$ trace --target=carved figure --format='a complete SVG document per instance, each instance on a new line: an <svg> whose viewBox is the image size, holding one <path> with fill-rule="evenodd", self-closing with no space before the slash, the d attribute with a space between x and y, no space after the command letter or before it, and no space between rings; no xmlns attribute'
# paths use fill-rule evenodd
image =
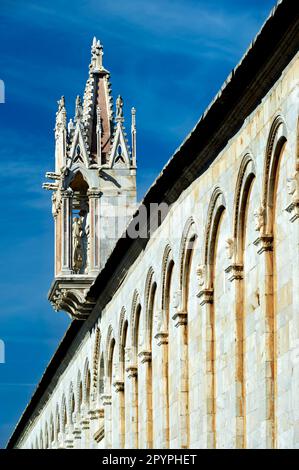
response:
<svg viewBox="0 0 299 470"><path fill-rule="evenodd" d="M259 233L263 233L264 232L264 228L265 222L264 220L265 210L263 206L261 206L254 212L255 222L255 230L261 232Z"/></svg>
<svg viewBox="0 0 299 470"><path fill-rule="evenodd" d="M293 203L299 200L299 173L297 170L291 177L287 178L287 182L288 194L291 195L292 201Z"/></svg>
<svg viewBox="0 0 299 470"><path fill-rule="evenodd" d="M82 226L82 218L76 217L74 217L73 220L72 230L73 248L73 269L75 273L79 273L83 263L83 256L82 235L83 231Z"/></svg>
<svg viewBox="0 0 299 470"><path fill-rule="evenodd" d="M199 286L203 286L205 284L206 270L206 266L204 265L198 265L196 273L198 278L198 282Z"/></svg>
<svg viewBox="0 0 299 470"><path fill-rule="evenodd" d="M226 249L228 259L232 259L233 258L234 250L234 240L232 238L228 238L226 241L225 249Z"/></svg>

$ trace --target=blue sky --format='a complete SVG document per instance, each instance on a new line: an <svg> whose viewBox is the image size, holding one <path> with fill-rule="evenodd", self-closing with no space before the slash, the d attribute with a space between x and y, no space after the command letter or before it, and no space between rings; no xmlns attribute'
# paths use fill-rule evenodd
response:
<svg viewBox="0 0 299 470"><path fill-rule="evenodd" d="M0 364L0 447L4 446L69 323L65 313L55 313L47 301L47 293L53 276L53 225L50 203L50 194L41 189L45 171L54 170L54 140L53 131L57 100L64 94L69 118L73 116L75 97L83 92L88 73L92 37L96 35L104 45L104 65L111 73L113 95L122 94L127 116L132 105L137 109L138 186L140 199L168 159L197 121L232 69L238 62L274 5L274 0L83 0L54 0L50 1L24 0L2 0L0 10L1 25L0 34L0 79L4 80L6 88L6 104L0 104L0 185L2 210L1 251L0 275L1 279L0 338L6 342L6 364Z"/></svg>

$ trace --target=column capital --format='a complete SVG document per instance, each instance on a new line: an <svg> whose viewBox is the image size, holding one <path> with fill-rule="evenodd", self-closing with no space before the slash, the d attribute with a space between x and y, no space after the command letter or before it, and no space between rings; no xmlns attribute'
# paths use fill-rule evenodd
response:
<svg viewBox="0 0 299 470"><path fill-rule="evenodd" d="M80 422L80 423L82 430L88 430L90 426L90 421L88 417L84 417Z"/></svg>
<svg viewBox="0 0 299 470"><path fill-rule="evenodd" d="M94 420L99 419L104 417L104 408L94 408L96 409L92 409L87 413L89 414L89 418L90 420Z"/></svg>
<svg viewBox="0 0 299 470"><path fill-rule="evenodd" d="M126 366L127 377L130 378L137 377L138 373L138 369L136 365L134 364L132 364L127 367Z"/></svg>
<svg viewBox="0 0 299 470"><path fill-rule="evenodd" d="M66 189L61 190L61 197L64 198L72 198L73 196L73 190L70 188Z"/></svg>
<svg viewBox="0 0 299 470"><path fill-rule="evenodd" d="M175 322L175 327L187 325L187 312L185 311L177 311L172 317L172 318Z"/></svg>
<svg viewBox="0 0 299 470"><path fill-rule="evenodd" d="M81 437L81 433L82 433L80 428L77 426L75 426L73 430L73 435L74 439L80 439Z"/></svg>
<svg viewBox="0 0 299 470"><path fill-rule="evenodd" d="M97 189L90 189L87 191L87 195L91 198L97 198L101 197L103 193L101 193L103 192Z"/></svg>
<svg viewBox="0 0 299 470"><path fill-rule="evenodd" d="M164 344L168 344L168 332L159 331L154 337L157 341L157 345L160 346Z"/></svg>
<svg viewBox="0 0 299 470"><path fill-rule="evenodd" d="M213 295L214 293L212 288L204 288L198 292L197 296L200 300L200 305L202 306L206 304L212 304L213 302Z"/></svg>
<svg viewBox="0 0 299 470"><path fill-rule="evenodd" d="M233 263L225 269L225 273L229 274L228 280L231 282L235 280L242 280L243 278L243 264Z"/></svg>
<svg viewBox="0 0 299 470"><path fill-rule="evenodd" d="M143 350L138 353L138 357L140 358L140 362L142 363L151 362L152 358L152 356L151 351L145 350Z"/></svg>
<svg viewBox="0 0 299 470"><path fill-rule="evenodd" d="M105 393L101 395L101 398L103 406L111 406L112 402L112 398L111 394Z"/></svg>
<svg viewBox="0 0 299 470"><path fill-rule="evenodd" d="M268 234L262 234L254 241L254 245L257 246L258 250L258 254L263 254L261 253L273 251L273 236Z"/></svg>
<svg viewBox="0 0 299 470"><path fill-rule="evenodd" d="M113 386L115 390L116 393L121 392L125 391L124 390L124 381L122 380L116 380L115 382L114 380Z"/></svg>

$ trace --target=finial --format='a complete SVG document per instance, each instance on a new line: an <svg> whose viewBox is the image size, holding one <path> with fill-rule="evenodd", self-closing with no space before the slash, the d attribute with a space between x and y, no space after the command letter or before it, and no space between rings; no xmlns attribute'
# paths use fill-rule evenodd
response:
<svg viewBox="0 0 299 470"><path fill-rule="evenodd" d="M124 119L123 116L123 100L121 96L119 94L116 100L116 121L119 121Z"/></svg>
<svg viewBox="0 0 299 470"><path fill-rule="evenodd" d="M131 108L132 124L132 130L136 128L136 111L135 107L133 107Z"/></svg>
<svg viewBox="0 0 299 470"><path fill-rule="evenodd" d="M79 94L76 98L75 116L75 121L77 121L81 119L82 115L82 102L80 97Z"/></svg>
<svg viewBox="0 0 299 470"><path fill-rule="evenodd" d="M92 54L90 68L94 71L98 71L103 70L102 58L103 56L103 47L100 42L100 40L97 40L95 36L93 39L91 50L91 56Z"/></svg>
<svg viewBox="0 0 299 470"><path fill-rule="evenodd" d="M131 153L132 159L132 163L133 167L136 167L136 111L135 107L132 107L131 110L131 139L132 149Z"/></svg>
<svg viewBox="0 0 299 470"><path fill-rule="evenodd" d="M58 112L65 108L65 98L63 95L57 103L58 103Z"/></svg>

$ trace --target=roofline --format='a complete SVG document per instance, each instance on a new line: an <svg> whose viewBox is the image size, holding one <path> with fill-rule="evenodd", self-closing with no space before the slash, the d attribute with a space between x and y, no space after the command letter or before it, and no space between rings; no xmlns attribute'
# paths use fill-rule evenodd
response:
<svg viewBox="0 0 299 470"><path fill-rule="evenodd" d="M166 198L169 202L173 202L183 190L195 180L199 175L215 158L224 147L229 139L240 129L245 119L257 106L263 97L278 79L282 72L298 51L299 43L299 34L295 35L299 20L298 9L295 2L291 0L280 0L271 12L268 18L239 63L229 76L214 99L203 114L195 126L165 166L145 196L141 204L147 206L153 202L157 203ZM32 397L7 444L7 448L15 447L36 407L45 392L60 364L77 334L83 325L82 321L74 320L71 324L48 365ZM111 277L115 273L124 254L137 241L141 250L146 241L133 240L128 237L122 237L117 242L103 269L98 275L90 289L88 295L97 299L104 292ZM246 106L237 115L231 116L240 103L242 97L242 102L247 98ZM257 75L262 75L263 81L259 80L259 87L252 93L252 82L256 81ZM208 157L204 157L204 150L209 147L211 140L214 146L212 154ZM222 128L225 119L229 120L229 128L225 134ZM285 52L277 57L278 47L284 45ZM265 74L266 65L272 64L271 73ZM136 211L126 231L134 224L134 217L138 211Z"/></svg>

